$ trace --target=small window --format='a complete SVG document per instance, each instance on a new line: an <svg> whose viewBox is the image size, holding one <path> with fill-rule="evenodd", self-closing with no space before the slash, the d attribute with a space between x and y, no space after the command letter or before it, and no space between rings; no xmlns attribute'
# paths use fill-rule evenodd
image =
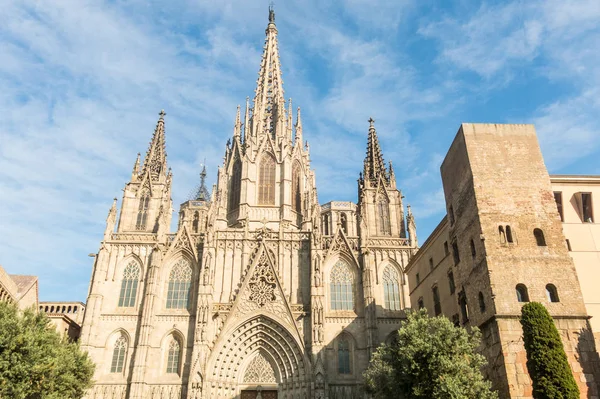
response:
<svg viewBox="0 0 600 399"><path fill-rule="evenodd" d="M175 338L171 338L168 350L167 367L167 371L166 369L167 374L178 374L179 372L181 348L179 341Z"/></svg>
<svg viewBox="0 0 600 399"><path fill-rule="evenodd" d="M592 198L592 194L590 193L582 193L581 196L582 203L583 217L583 221L589 223L593 223L593 219Z"/></svg>
<svg viewBox="0 0 600 399"><path fill-rule="evenodd" d="M437 286L434 286L432 289L435 317L441 314L442 313L440 300L439 291Z"/></svg>
<svg viewBox="0 0 600 399"><path fill-rule="evenodd" d="M533 230L533 233L536 240L537 246L546 246L546 243L543 231L541 229L537 228Z"/></svg>
<svg viewBox="0 0 600 399"><path fill-rule="evenodd" d="M199 212L196 211L194 214L192 226L192 229L193 233L198 233L199 229Z"/></svg>
<svg viewBox="0 0 600 399"><path fill-rule="evenodd" d="M568 251L572 251L571 244L570 245L570 240L568 239L566 239L566 243Z"/></svg>
<svg viewBox="0 0 600 399"><path fill-rule="evenodd" d="M506 227L506 241L509 243L513 243L513 236L511 227L508 224Z"/></svg>
<svg viewBox="0 0 600 399"><path fill-rule="evenodd" d="M458 297L458 301L460 309L463 322L464 323L468 322L469 316L469 314L467 300L464 290L463 290L459 293Z"/></svg>
<svg viewBox="0 0 600 399"><path fill-rule="evenodd" d="M420 284L420 274L418 273L416 273L416 283L417 285Z"/></svg>
<svg viewBox="0 0 600 399"><path fill-rule="evenodd" d="M124 336L120 336L116 341L113 349L113 353L110 372L113 373L122 373L123 371L124 365L127 346L127 341Z"/></svg>
<svg viewBox="0 0 600 399"><path fill-rule="evenodd" d="M445 255L448 255L449 254L449 250L448 243L446 242L444 242L444 251Z"/></svg>
<svg viewBox="0 0 600 399"><path fill-rule="evenodd" d="M351 374L350 353L350 345L349 340L343 337L338 340L338 374Z"/></svg>
<svg viewBox="0 0 600 399"><path fill-rule="evenodd" d="M421 296L418 300L418 309L423 309L424 307L424 302L422 297Z"/></svg>
<svg viewBox="0 0 600 399"><path fill-rule="evenodd" d="M455 285L453 273L454 272L450 271L448 273L448 278L449 284L450 294L454 294L456 288Z"/></svg>
<svg viewBox="0 0 600 399"><path fill-rule="evenodd" d="M458 314L454 314L451 319L454 326L458 327L460 325L460 321L459 316Z"/></svg>
<svg viewBox="0 0 600 399"><path fill-rule="evenodd" d="M518 302L529 302L529 298L527 288L524 284L518 284L516 287L516 294Z"/></svg>
<svg viewBox="0 0 600 399"><path fill-rule="evenodd" d="M563 204L562 199L562 192L554 192L554 197L557 207L558 212L560 217L561 222L564 222Z"/></svg>
<svg viewBox="0 0 600 399"><path fill-rule="evenodd" d="M347 217L345 213L341 213L340 220L341 218L341 227L343 232L347 235L348 233L348 228Z"/></svg>
<svg viewBox="0 0 600 399"><path fill-rule="evenodd" d="M559 298L556 287L552 284L547 284L546 287L546 291L547 297L550 302L559 302Z"/></svg>
<svg viewBox="0 0 600 399"><path fill-rule="evenodd" d="M486 309L486 306L484 296L482 292L479 292L478 297L480 311L482 314L485 313Z"/></svg>
<svg viewBox="0 0 600 399"><path fill-rule="evenodd" d="M457 243L455 242L452 243L453 252L454 264L456 265L460 262L460 258Z"/></svg>
<svg viewBox="0 0 600 399"><path fill-rule="evenodd" d="M451 226L454 225L455 221L455 219L453 207L454 206L450 205L448 213L450 220L450 224Z"/></svg>
<svg viewBox="0 0 600 399"><path fill-rule="evenodd" d="M498 229L499 233L499 237L501 244L507 243L506 242L506 237L505 233L504 228L503 226L499 226Z"/></svg>
<svg viewBox="0 0 600 399"><path fill-rule="evenodd" d="M429 262L430 270L433 270L434 266L433 258L429 258Z"/></svg>
<svg viewBox="0 0 600 399"><path fill-rule="evenodd" d="M471 239L470 242L470 246L472 258L474 261L476 257L476 252L475 243L473 239Z"/></svg>

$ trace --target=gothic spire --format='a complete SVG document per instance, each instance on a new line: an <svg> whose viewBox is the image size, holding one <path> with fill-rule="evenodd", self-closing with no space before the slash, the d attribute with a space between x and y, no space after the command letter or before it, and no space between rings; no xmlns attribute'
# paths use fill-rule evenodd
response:
<svg viewBox="0 0 600 399"><path fill-rule="evenodd" d="M374 121L372 117L368 120L370 124L368 136L368 141L366 157L364 161L364 178L370 180L377 180L381 175L387 182L387 173L384 161L382 155L378 139L377 133L374 126Z"/></svg>
<svg viewBox="0 0 600 399"><path fill-rule="evenodd" d="M142 176L149 172L153 181L157 181L161 175L166 173L167 166L166 161L165 131L164 122L165 110L161 110L158 121L147 152L144 161L142 169Z"/></svg>
<svg viewBox="0 0 600 399"><path fill-rule="evenodd" d="M132 180L138 179L136 178L138 177L140 170L139 171L140 166L140 159L141 155L138 151L137 157L132 171Z"/></svg>
<svg viewBox="0 0 600 399"><path fill-rule="evenodd" d="M302 145L303 138L302 135L302 127L301 114L300 107L298 107L297 112L297 119L295 127L295 140Z"/></svg>
<svg viewBox="0 0 600 399"><path fill-rule="evenodd" d="M208 201L210 197L210 195L207 188L206 187L205 179L207 174L205 165L203 165L203 168L200 174L200 185L197 192L195 196L195 199L201 201Z"/></svg>
<svg viewBox="0 0 600 399"><path fill-rule="evenodd" d="M266 31L266 38L255 93L252 121L252 134L257 137L266 133L270 133L274 138L276 134L284 134L276 130L283 128L283 124L279 123L285 112L281 70L279 56L277 34L277 29L275 25L275 16L272 6L269 9L269 22Z"/></svg>
<svg viewBox="0 0 600 399"><path fill-rule="evenodd" d="M239 139L241 135L241 126L242 126L240 114L240 107L238 104L237 109L237 111L235 123L234 128L234 138L235 138Z"/></svg>

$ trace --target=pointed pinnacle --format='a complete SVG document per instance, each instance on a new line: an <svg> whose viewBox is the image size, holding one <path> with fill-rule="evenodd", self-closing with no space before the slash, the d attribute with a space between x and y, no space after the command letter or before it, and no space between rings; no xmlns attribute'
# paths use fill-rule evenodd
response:
<svg viewBox="0 0 600 399"><path fill-rule="evenodd" d="M157 124L144 160L142 171L144 174L149 171L151 173L153 180L157 180L162 172L164 173L166 166L166 148L165 144L164 121L165 111L161 110Z"/></svg>

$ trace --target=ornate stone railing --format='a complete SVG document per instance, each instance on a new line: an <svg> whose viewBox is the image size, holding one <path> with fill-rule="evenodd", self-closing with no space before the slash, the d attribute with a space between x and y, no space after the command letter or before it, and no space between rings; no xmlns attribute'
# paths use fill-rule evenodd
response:
<svg viewBox="0 0 600 399"><path fill-rule="evenodd" d="M87 399L125 399L125 397L127 386L126 384L96 384L90 389L85 397Z"/></svg>
<svg viewBox="0 0 600 399"><path fill-rule="evenodd" d="M140 242L145 242L156 241L157 235L153 233L112 233L111 236L111 240L117 241Z"/></svg>

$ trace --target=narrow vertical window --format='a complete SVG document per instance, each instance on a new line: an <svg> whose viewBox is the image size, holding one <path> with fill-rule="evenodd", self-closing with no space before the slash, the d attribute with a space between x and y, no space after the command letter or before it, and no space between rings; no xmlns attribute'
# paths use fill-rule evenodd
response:
<svg viewBox="0 0 600 399"><path fill-rule="evenodd" d="M454 272L450 271L448 273L448 277L450 294L454 294L456 287L455 288L455 283L453 273Z"/></svg>
<svg viewBox="0 0 600 399"><path fill-rule="evenodd" d="M453 254L454 263L456 266L459 262L460 264L460 257L458 247L456 242L453 242L452 244Z"/></svg>
<svg viewBox="0 0 600 399"><path fill-rule="evenodd" d="M343 230L344 234L348 235L348 226L347 217L345 213L341 213L340 217L342 232Z"/></svg>
<svg viewBox="0 0 600 399"><path fill-rule="evenodd" d="M571 244L570 245L570 240L568 239L566 239L566 244L568 251L572 251Z"/></svg>
<svg viewBox="0 0 600 399"><path fill-rule="evenodd" d="M387 200L383 195L379 197L377 205L378 209L379 233L381 235L391 235L389 212L389 204Z"/></svg>
<svg viewBox="0 0 600 399"><path fill-rule="evenodd" d="M149 206L150 196L148 192L143 192L140 196L138 207L138 212L136 222L136 230L146 230L147 216Z"/></svg>
<svg viewBox="0 0 600 399"><path fill-rule="evenodd" d="M302 212L301 187L301 168L298 162L294 162L292 169L292 182L291 180L292 188L291 196L292 202L292 209L298 213Z"/></svg>
<svg viewBox="0 0 600 399"><path fill-rule="evenodd" d="M582 208L583 214L583 221L589 223L593 223L593 219L592 198L592 194L590 193L581 193Z"/></svg>
<svg viewBox="0 0 600 399"><path fill-rule="evenodd" d="M450 224L451 226L454 225L455 221L455 217L453 207L451 204L448 211L448 213L450 220Z"/></svg>
<svg viewBox="0 0 600 399"><path fill-rule="evenodd" d="M480 311L482 314L485 313L486 309L486 306L484 296L482 292L479 292L478 297Z"/></svg>
<svg viewBox="0 0 600 399"><path fill-rule="evenodd" d="M199 229L199 212L195 211L192 225L192 229L193 233L198 233Z"/></svg>
<svg viewBox="0 0 600 399"><path fill-rule="evenodd" d="M166 308L171 309L186 309L189 307L192 272L191 265L187 260L181 259L173 267L169 275Z"/></svg>
<svg viewBox="0 0 600 399"><path fill-rule="evenodd" d="M464 324L467 322L469 318L469 314L467 300L464 290L463 290L459 292L458 297L458 301L462 318Z"/></svg>
<svg viewBox="0 0 600 399"><path fill-rule="evenodd" d="M338 374L351 374L350 361L350 344L347 338L343 337L338 340Z"/></svg>
<svg viewBox="0 0 600 399"><path fill-rule="evenodd" d="M125 337L121 335L116 341L113 349L113 353L110 372L113 373L122 373L123 371L125 360L127 348L127 341Z"/></svg>
<svg viewBox="0 0 600 399"><path fill-rule="evenodd" d="M444 253L445 255L449 255L449 250L448 243L446 240L443 245L444 247Z"/></svg>
<svg viewBox="0 0 600 399"><path fill-rule="evenodd" d="M384 270L383 274L384 296L385 308L392 310L400 310L400 294L399 285L400 277L397 269L391 266L387 266Z"/></svg>
<svg viewBox="0 0 600 399"><path fill-rule="evenodd" d="M423 309L424 307L424 302L422 297L421 296L418 300L418 309Z"/></svg>
<svg viewBox="0 0 600 399"><path fill-rule="evenodd" d="M259 196L258 201L259 205L275 205L275 180L276 166L275 159L269 153L265 153L261 158L259 176L259 183L258 192Z"/></svg>
<svg viewBox="0 0 600 399"><path fill-rule="evenodd" d="M327 236L328 235L329 235L329 214L325 214L323 217L323 234Z"/></svg>
<svg viewBox="0 0 600 399"><path fill-rule="evenodd" d="M419 272L418 274L417 272L415 277L416 279L416 284L419 285L421 281L420 276Z"/></svg>
<svg viewBox="0 0 600 399"><path fill-rule="evenodd" d="M500 242L503 244L506 243L506 236L505 231L503 226L499 226L498 229Z"/></svg>
<svg viewBox="0 0 600 399"><path fill-rule="evenodd" d="M555 302L559 302L559 298L558 293L556 287L552 284L547 284L546 287L546 291L547 297L549 301L555 303Z"/></svg>
<svg viewBox="0 0 600 399"><path fill-rule="evenodd" d="M476 250L475 243L473 239L470 240L470 244L472 259L475 260L476 256Z"/></svg>
<svg viewBox="0 0 600 399"><path fill-rule="evenodd" d="M506 227L506 241L509 243L513 243L513 236L511 227L508 224Z"/></svg>
<svg viewBox="0 0 600 399"><path fill-rule="evenodd" d="M433 258L429 258L429 264L430 270L433 270L434 268L434 263Z"/></svg>
<svg viewBox="0 0 600 399"><path fill-rule="evenodd" d="M140 272L140 268L137 262L132 261L124 268L123 276L119 298L118 307L135 307L137 290L138 286Z"/></svg>
<svg viewBox="0 0 600 399"><path fill-rule="evenodd" d="M529 302L529 299L527 287L523 284L518 284L516 287L516 294L518 302Z"/></svg>
<svg viewBox="0 0 600 399"><path fill-rule="evenodd" d="M554 192L554 197L557 207L558 212L560 217L561 222L564 222L564 220L563 205L562 192Z"/></svg>
<svg viewBox="0 0 600 399"><path fill-rule="evenodd" d="M169 374L179 374L180 359L181 349L179 341L176 338L172 337L168 348L167 367L166 372Z"/></svg>
<svg viewBox="0 0 600 399"><path fill-rule="evenodd" d="M353 298L354 292L354 277L349 265L345 262L340 260L336 263L332 269L330 278L331 310L354 310L354 302Z"/></svg>
<svg viewBox="0 0 600 399"><path fill-rule="evenodd" d="M533 230L534 236L536 240L537 246L546 246L546 243L543 231L541 229L537 228Z"/></svg>
<svg viewBox="0 0 600 399"><path fill-rule="evenodd" d="M433 300L434 304L434 311L436 317L442 313L440 300L439 291L437 286L434 286L432 289Z"/></svg>
<svg viewBox="0 0 600 399"><path fill-rule="evenodd" d="M230 180L229 197L228 211L230 212L239 208L240 203L241 181L242 164L240 160L236 156L233 166Z"/></svg>

